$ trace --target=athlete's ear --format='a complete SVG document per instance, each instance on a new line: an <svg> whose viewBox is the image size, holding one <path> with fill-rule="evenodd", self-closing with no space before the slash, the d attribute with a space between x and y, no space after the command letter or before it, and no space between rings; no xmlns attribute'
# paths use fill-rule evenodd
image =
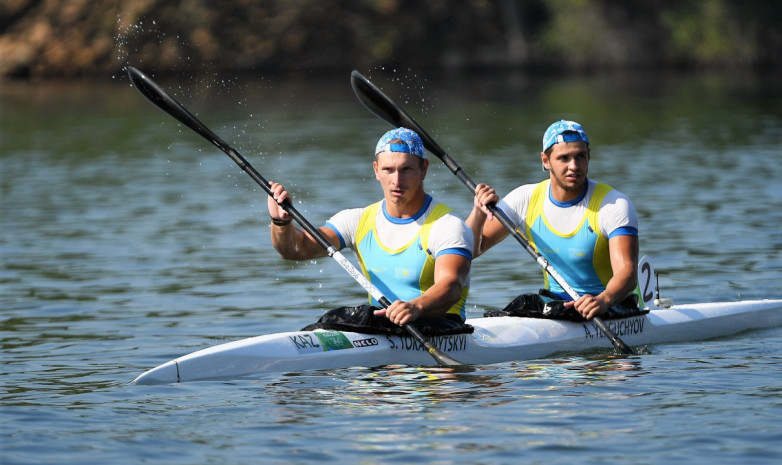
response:
<svg viewBox="0 0 782 465"><path fill-rule="evenodd" d="M550 169L549 157L548 156L545 152L541 152L541 154L542 170L548 172Z"/></svg>
<svg viewBox="0 0 782 465"><path fill-rule="evenodd" d="M427 159L423 159L422 168L422 173L421 178L422 180L425 179L429 165L429 160Z"/></svg>
<svg viewBox="0 0 782 465"><path fill-rule="evenodd" d="M378 165L377 161L374 161L373 164L373 169L375 176L375 178L379 181L380 179L378 175Z"/></svg>

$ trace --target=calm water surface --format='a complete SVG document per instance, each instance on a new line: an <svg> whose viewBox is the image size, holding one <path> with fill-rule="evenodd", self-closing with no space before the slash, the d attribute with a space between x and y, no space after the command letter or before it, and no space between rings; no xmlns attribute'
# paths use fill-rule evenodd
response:
<svg viewBox="0 0 782 465"><path fill-rule="evenodd" d="M641 357L618 358L610 350L538 360L477 367L467 372L405 366L271 374L249 380L146 387L127 384L144 370L197 349L250 336L301 328L329 308L363 301L359 287L330 258L297 264L280 260L270 248L265 194L222 153L144 100L123 77L104 84L3 84L0 88L0 222L0 338L2 345L0 424L0 464L201 463L603 463L631 464L724 463L776 464L782 460L782 329L772 328L707 342L650 346ZM592 176L630 195L640 213L642 253L654 258L663 294L681 303L779 297L782 266L782 86L777 76L610 76L576 79L532 79L515 76L440 79L409 75L365 73L409 111L476 181L490 181L501 193L543 177L537 156L541 134L549 123L564 116L584 123L593 142ZM160 82L211 128L243 153L266 178L283 181L296 196L297 208L317 226L340 208L366 205L381 196L371 171L371 149L387 125L364 110L351 92L347 71L343 79L194 79ZM514 241L507 241L475 262L470 317L504 305L517 293L539 287L541 272ZM471 194L435 159L426 182L428 190L464 214L470 210Z"/></svg>

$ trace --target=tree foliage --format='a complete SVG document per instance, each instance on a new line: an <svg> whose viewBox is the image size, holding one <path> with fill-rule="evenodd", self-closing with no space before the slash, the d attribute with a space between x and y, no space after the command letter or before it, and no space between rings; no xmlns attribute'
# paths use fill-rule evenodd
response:
<svg viewBox="0 0 782 465"><path fill-rule="evenodd" d="M132 63L171 72L194 68L267 71L338 70L360 67L470 68L505 67L533 69L588 70L631 67L778 67L782 61L782 11L777 1L701 0L525 0L7 0L0 4L0 76L25 77L44 76L105 75Z"/></svg>

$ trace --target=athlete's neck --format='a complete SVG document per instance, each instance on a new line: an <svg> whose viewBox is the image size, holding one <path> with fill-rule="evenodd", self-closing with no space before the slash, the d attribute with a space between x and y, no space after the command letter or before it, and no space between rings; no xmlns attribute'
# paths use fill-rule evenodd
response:
<svg viewBox="0 0 782 465"><path fill-rule="evenodd" d="M557 205L562 206L566 206L575 205L583 199L587 192L589 182L586 177L582 186L569 189L564 189L553 182L550 183L549 190L549 195L552 202Z"/></svg>
<svg viewBox="0 0 782 465"><path fill-rule="evenodd" d="M386 197L385 206L386 213L396 218L408 218L416 216L427 202L428 195L422 190L409 200L405 199L395 199Z"/></svg>

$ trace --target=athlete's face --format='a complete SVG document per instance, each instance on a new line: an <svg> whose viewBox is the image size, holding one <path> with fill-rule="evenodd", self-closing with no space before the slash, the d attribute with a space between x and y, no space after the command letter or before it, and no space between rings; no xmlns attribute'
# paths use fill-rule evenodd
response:
<svg viewBox="0 0 782 465"><path fill-rule="evenodd" d="M373 165L376 178L381 184L386 201L387 208L393 205L403 214L407 214L408 207L417 209L409 214L416 213L420 205L409 205L421 200L425 195L423 189L423 182L428 166L428 160L423 160L415 155L398 152L382 152L376 156L376 160Z"/></svg>
<svg viewBox="0 0 782 465"><path fill-rule="evenodd" d="M572 200L581 193L587 178L588 166L590 157L589 148L584 141L559 143L552 146L549 154L541 153L541 157L544 168L549 169L552 186L552 192L557 200L562 201Z"/></svg>

